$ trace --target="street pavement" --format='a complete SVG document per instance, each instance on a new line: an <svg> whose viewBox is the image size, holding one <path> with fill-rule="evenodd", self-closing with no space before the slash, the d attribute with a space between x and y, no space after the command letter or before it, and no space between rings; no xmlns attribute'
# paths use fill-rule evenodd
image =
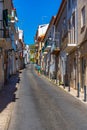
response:
<svg viewBox="0 0 87 130"><path fill-rule="evenodd" d="M33 65L29 64L23 71L20 78L20 82L18 90L16 92L15 102L13 112L12 110L12 115L9 123L8 130L87 130L87 104L85 104L70 94L66 92L67 91L63 89L48 81L48 79L44 78L44 76L39 75L36 73L35 73Z"/></svg>
<svg viewBox="0 0 87 130"><path fill-rule="evenodd" d="M56 80L49 79L47 76L41 75L39 76L41 76L48 80L49 82L53 84L67 92L69 94L73 96L75 96L73 97L77 99L75 100L79 100L85 105L87 105L87 86L86 89L86 96L85 98L84 90L79 91L79 97L78 94L78 90L74 88L70 87L69 89L69 86L60 85L56 84ZM37 72L37 74L38 74L38 73Z"/></svg>

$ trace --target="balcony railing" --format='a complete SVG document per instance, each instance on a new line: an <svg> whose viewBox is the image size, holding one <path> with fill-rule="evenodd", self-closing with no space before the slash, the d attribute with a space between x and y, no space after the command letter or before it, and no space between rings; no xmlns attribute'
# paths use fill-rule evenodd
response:
<svg viewBox="0 0 87 130"><path fill-rule="evenodd" d="M47 50L47 53L50 49L51 47L52 46L48 44L45 49L46 52Z"/></svg>
<svg viewBox="0 0 87 130"><path fill-rule="evenodd" d="M68 34L66 38L67 38L66 42L65 43L65 50L68 54L69 53L77 46L76 41L76 32L74 28L73 29L68 31Z"/></svg>
<svg viewBox="0 0 87 130"><path fill-rule="evenodd" d="M47 52L50 50L51 46L51 45L47 40L43 48L42 49L42 53L47 54Z"/></svg>
<svg viewBox="0 0 87 130"><path fill-rule="evenodd" d="M58 55L60 51L60 46L59 46L55 43L54 42L51 48L51 54L56 55Z"/></svg>

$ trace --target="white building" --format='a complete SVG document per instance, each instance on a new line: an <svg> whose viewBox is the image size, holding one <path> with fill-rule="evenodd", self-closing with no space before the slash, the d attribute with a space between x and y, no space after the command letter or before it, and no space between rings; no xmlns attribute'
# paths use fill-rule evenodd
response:
<svg viewBox="0 0 87 130"><path fill-rule="evenodd" d="M44 25L39 25L37 30L35 38L35 42L37 46L37 51L36 55L37 55L36 63L39 65L41 65L41 54L42 56L41 51L43 44L43 42L42 41L44 37L46 32L49 25L50 24L42 24Z"/></svg>
<svg viewBox="0 0 87 130"><path fill-rule="evenodd" d="M23 60L23 55L24 41L24 34L23 30L22 30L18 28L17 30L16 28L17 37L16 35L16 39L17 53L17 57L18 57L16 61L17 70L24 68L23 67L23 63L24 65Z"/></svg>
<svg viewBox="0 0 87 130"><path fill-rule="evenodd" d="M43 36L45 34L49 24L42 24L44 25L39 25L38 30L38 37L41 36Z"/></svg>
<svg viewBox="0 0 87 130"><path fill-rule="evenodd" d="M29 45L27 45L26 44L25 49L23 53L24 61L25 65L29 63L31 61L29 60L30 50Z"/></svg>

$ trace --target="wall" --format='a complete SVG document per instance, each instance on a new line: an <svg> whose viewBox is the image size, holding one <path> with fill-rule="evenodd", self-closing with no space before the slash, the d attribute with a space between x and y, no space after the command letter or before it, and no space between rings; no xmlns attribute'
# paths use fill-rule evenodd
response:
<svg viewBox="0 0 87 130"><path fill-rule="evenodd" d="M87 83L87 14L86 16L87 10L87 0L81 0L79 1L78 2L78 44L80 45L79 48L79 53L78 51L79 55L80 58L79 59L79 67L78 65L79 71L79 81L82 89ZM81 11L84 6L85 6L85 24L82 28L81 25Z"/></svg>
<svg viewBox="0 0 87 130"><path fill-rule="evenodd" d="M66 66L66 53L64 51L63 46L66 46L64 44L66 43L62 42L62 39L65 35L67 31L67 3L65 2L63 6L62 8L61 6L61 10L63 10L59 12L62 12L58 15L58 19L57 22L55 26L55 29L57 33L57 35L59 35L58 39L59 37L59 41L56 42L58 47L59 47L61 51L60 52L59 57L58 55L56 60L58 61L58 65L56 65L56 70L58 67L58 75L57 75L59 80L62 80L60 82L64 83L66 81L64 81L66 73L65 75L65 69L64 69Z"/></svg>
<svg viewBox="0 0 87 130"><path fill-rule="evenodd" d="M43 24L45 25L39 25L38 32L38 36L41 36L45 34L48 27L48 24Z"/></svg>
<svg viewBox="0 0 87 130"><path fill-rule="evenodd" d="M0 58L0 91L4 85L4 67L3 64L4 66L3 61L3 55L1 55Z"/></svg>
<svg viewBox="0 0 87 130"><path fill-rule="evenodd" d="M87 13L86 15L87 11L87 0L79 0L81 1L78 0L78 43L80 44L86 40L87 40ZM84 28L81 28L81 10L85 5L85 24Z"/></svg>

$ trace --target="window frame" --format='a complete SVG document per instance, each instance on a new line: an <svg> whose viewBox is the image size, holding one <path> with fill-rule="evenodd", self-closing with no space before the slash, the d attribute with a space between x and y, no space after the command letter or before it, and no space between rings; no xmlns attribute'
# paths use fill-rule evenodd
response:
<svg viewBox="0 0 87 130"><path fill-rule="evenodd" d="M85 22L86 18L85 20L86 14L85 16L86 11L85 10L85 6L83 6L81 10L81 30L85 25L85 23L86 21Z"/></svg>

